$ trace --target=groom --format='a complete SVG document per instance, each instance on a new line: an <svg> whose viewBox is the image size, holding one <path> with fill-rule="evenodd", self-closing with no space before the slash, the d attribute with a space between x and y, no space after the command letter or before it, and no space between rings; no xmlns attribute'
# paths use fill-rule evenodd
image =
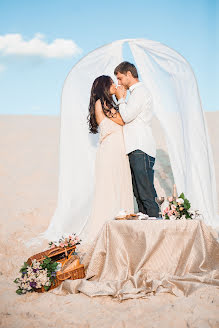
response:
<svg viewBox="0 0 219 328"><path fill-rule="evenodd" d="M127 155L128 153L132 177L133 190L137 201L139 211L152 217L158 217L159 208L155 201L157 194L154 185L154 172L153 167L155 162L156 150L156 146L150 125L151 119L153 115L153 101L150 92L138 78L138 73L134 64L124 61L115 68L114 73L117 78L119 86L116 92L116 96L118 100L120 114L125 124L123 128L126 150ZM125 101L127 90L129 88L130 94L127 104Z"/></svg>

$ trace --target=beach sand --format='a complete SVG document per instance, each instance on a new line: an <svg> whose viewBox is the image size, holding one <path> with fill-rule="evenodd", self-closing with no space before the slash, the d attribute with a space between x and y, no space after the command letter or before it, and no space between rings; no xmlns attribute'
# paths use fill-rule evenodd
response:
<svg viewBox="0 0 219 328"><path fill-rule="evenodd" d="M59 117L52 116L0 115L0 122L0 261L0 327L26 328L31 327L84 327L153 327L166 328L195 327L199 328L214 327L219 327L219 289L205 285L188 297L179 297L169 294L151 296L145 299L127 300L121 303L110 297L98 297L92 298L80 293L60 296L50 292L42 294L32 293L20 296L16 294L16 285L13 281L19 274L19 270L24 261L30 256L46 247L47 241L39 248L35 247L25 248L21 240L27 240L46 229L54 212L57 200L58 181ZM218 148L219 132L218 128L219 112L207 112L206 117L213 151L216 174L217 185L219 185L219 155ZM162 176L156 175L156 185L159 194L165 187L171 191L171 171L168 176L169 186L163 184ZM155 130L161 132L156 135L158 149L161 155L167 155L161 129ZM158 128L158 123L154 122L153 127ZM165 167L169 167L168 160ZM219 200L219 187L217 196Z"/></svg>

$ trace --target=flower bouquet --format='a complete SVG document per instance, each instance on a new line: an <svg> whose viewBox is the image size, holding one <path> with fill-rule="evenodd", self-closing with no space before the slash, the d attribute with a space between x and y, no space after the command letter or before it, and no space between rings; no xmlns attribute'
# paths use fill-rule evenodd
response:
<svg viewBox="0 0 219 328"><path fill-rule="evenodd" d="M44 291L48 291L52 287L56 287L56 272L61 269L61 263L53 262L51 258L46 257L42 263L40 263L35 258L30 266L26 261L20 270L22 276L13 280L18 286L16 293L20 295L28 292L32 292L44 288Z"/></svg>
<svg viewBox="0 0 219 328"><path fill-rule="evenodd" d="M191 210L191 205L188 199L185 198L184 193L181 193L179 197L180 198L170 197L168 199L169 203L167 207L164 209L163 214L163 218L166 219L172 220L181 219L195 219L201 217L200 213L196 210L196 211Z"/></svg>
<svg viewBox="0 0 219 328"><path fill-rule="evenodd" d="M49 242L49 248L62 247L68 247L77 246L75 245L80 244L81 240L74 232L73 234L69 235L68 234L62 235L62 239L61 237L58 241L53 241Z"/></svg>

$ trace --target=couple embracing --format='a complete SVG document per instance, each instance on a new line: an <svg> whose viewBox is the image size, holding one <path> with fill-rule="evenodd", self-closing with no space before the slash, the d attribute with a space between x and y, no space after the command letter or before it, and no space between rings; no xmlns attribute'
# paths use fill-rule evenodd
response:
<svg viewBox="0 0 219 328"><path fill-rule="evenodd" d="M152 217L158 217L158 206L155 201L156 193L154 186L154 172L153 167L155 162L156 150L156 145L152 133L150 125L153 114L153 101L150 93L143 83L139 81L137 69L134 65L128 62L122 62L115 68L114 73L118 81L118 88L114 83L111 77L103 75L95 79L92 86L90 98L88 119L90 132L94 134L100 132L99 143L96 157L95 170L95 188L91 214L82 233L86 237L87 241L93 240L105 222L115 217L122 209L134 214L133 191L137 202L139 211ZM130 94L126 104L126 95L128 89ZM113 95L117 97L117 102L114 101Z"/></svg>

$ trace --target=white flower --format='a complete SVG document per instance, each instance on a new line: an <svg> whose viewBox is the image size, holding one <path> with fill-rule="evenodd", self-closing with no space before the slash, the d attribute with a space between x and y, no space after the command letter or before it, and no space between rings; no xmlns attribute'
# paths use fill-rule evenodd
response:
<svg viewBox="0 0 219 328"><path fill-rule="evenodd" d="M62 266L63 265L59 262L55 271L56 273L56 271L60 271L60 270Z"/></svg>
<svg viewBox="0 0 219 328"><path fill-rule="evenodd" d="M184 200L181 198L177 198L176 201L177 203L182 204L184 203Z"/></svg>
<svg viewBox="0 0 219 328"><path fill-rule="evenodd" d="M182 215L181 219L184 220L186 220L186 216L184 215Z"/></svg>
<svg viewBox="0 0 219 328"><path fill-rule="evenodd" d="M172 220L176 220L176 216L174 215L173 215L169 217L171 221Z"/></svg>
<svg viewBox="0 0 219 328"><path fill-rule="evenodd" d="M40 262L37 262L34 258L34 261L33 261L31 271L32 269L32 268L37 269L41 268L40 267Z"/></svg>

